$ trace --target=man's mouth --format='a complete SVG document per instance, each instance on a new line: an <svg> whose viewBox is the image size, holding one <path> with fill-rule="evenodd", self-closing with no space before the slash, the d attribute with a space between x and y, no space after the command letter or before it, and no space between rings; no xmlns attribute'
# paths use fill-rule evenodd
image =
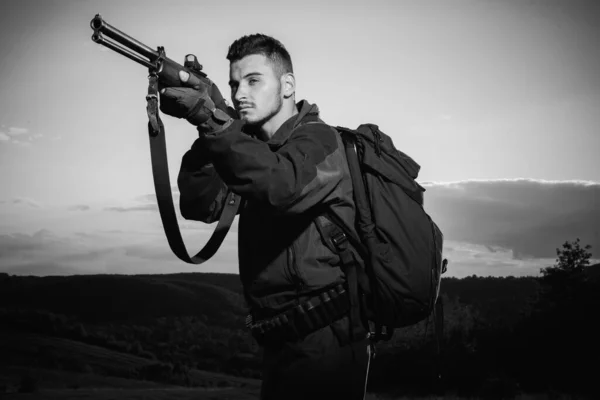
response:
<svg viewBox="0 0 600 400"><path fill-rule="evenodd" d="M250 105L242 105L238 106L238 111L243 111L247 109L252 108L252 106Z"/></svg>

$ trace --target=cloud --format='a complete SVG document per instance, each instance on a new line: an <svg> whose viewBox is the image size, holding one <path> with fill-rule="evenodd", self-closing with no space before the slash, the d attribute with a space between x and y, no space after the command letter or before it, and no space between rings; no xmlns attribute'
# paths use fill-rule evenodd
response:
<svg viewBox="0 0 600 400"><path fill-rule="evenodd" d="M158 260L171 261L178 260L169 247L167 240L161 236L151 241L125 246L123 247L126 256L149 260ZM221 245L213 261L227 262L230 264L237 264L237 240L235 240L235 235L228 236ZM193 256L200 251L207 242L210 234L202 232L184 236L184 244L189 256Z"/></svg>
<svg viewBox="0 0 600 400"><path fill-rule="evenodd" d="M150 194L146 194L135 197L135 201L144 203L148 203L157 204L157 198L156 193L148 193ZM179 190L177 186L172 186L171 188L171 192L174 203L178 204L180 196Z"/></svg>
<svg viewBox="0 0 600 400"><path fill-rule="evenodd" d="M556 257L555 251L566 241L579 237L583 244L591 244L595 260L600 256L600 237L598 223L600 219L600 183L584 181L548 181L528 179L480 180L422 183L425 188L425 209L439 225L445 236L445 256L450 260L448 276L488 275L497 276L538 275L540 268L553 264ZM237 273L237 219L221 248L211 260L199 267L183 263L170 250L158 214L154 193L135 198L131 202L80 214L69 213L72 225L60 222L56 227L61 233L42 229L30 235L20 234L0 235L0 270L23 267L23 271L50 271L35 269L43 265L56 266L59 275L62 267L86 273L162 273L194 270ZM184 220L178 214L178 221L185 244L190 254L194 254L205 244L216 225ZM30 199L20 198L21 204L38 204ZM72 205L71 210L83 210L86 205ZM28 215L32 212L24 209Z"/></svg>
<svg viewBox="0 0 600 400"><path fill-rule="evenodd" d="M510 180L475 180L439 183L431 182L421 184L425 187L425 209L439 225L448 241L449 240L511 250L514 259L523 259L555 257L556 251L566 240L574 240L579 237L583 244L592 244L592 252L596 249L600 249L600 201L600 183L585 181L551 181L527 179L514 179Z"/></svg>
<svg viewBox="0 0 600 400"><path fill-rule="evenodd" d="M158 211L158 206L155 204L144 204L140 205L137 205L125 207L117 207L119 206L111 207L107 207L103 209L106 211L125 212L140 211Z"/></svg>
<svg viewBox="0 0 600 400"><path fill-rule="evenodd" d="M155 193L148 194L140 195L134 198L131 205L121 206L112 206L103 208L105 211L124 212L147 211L158 211L158 205L157 198ZM180 195L177 187L173 185L171 195L172 193L173 203L176 209L179 202Z"/></svg>
<svg viewBox="0 0 600 400"><path fill-rule="evenodd" d="M157 202L157 198L155 193L150 193L152 194L148 194L137 196L135 199L135 200L141 202L148 203L148 202L156 204Z"/></svg>
<svg viewBox="0 0 600 400"><path fill-rule="evenodd" d="M137 196L129 204L116 206L108 206L103 208L103 212L114 213L135 213L139 215L151 215L153 223L152 230L163 232L162 225L160 221L158 204L155 193L153 193ZM202 222L184 219L180 214L179 207L179 192L173 186L173 203L176 213L177 219L177 223L181 231L200 232L213 232L216 226L216 222L212 224L207 224ZM236 217L229 232L237 232L238 219Z"/></svg>
<svg viewBox="0 0 600 400"><path fill-rule="evenodd" d="M37 276L54 276L77 275L86 273L87 272L77 268L67 267L55 262L49 262L39 261L15 266L11 266L3 269L3 272L13 275L30 276L28 275ZM95 273L94 271L87 273Z"/></svg>
<svg viewBox="0 0 600 400"><path fill-rule="evenodd" d="M37 201L30 198L22 197L17 197L19 198L14 198L12 201L13 204L18 204L28 206L34 208L42 208L42 205L38 202Z"/></svg>
<svg viewBox="0 0 600 400"><path fill-rule="evenodd" d="M0 133L0 142L17 145L18 146L27 147L31 146L34 142L43 137L43 134L39 133L31 134L27 128L15 127L9 127L7 130L3 129Z"/></svg>
<svg viewBox="0 0 600 400"><path fill-rule="evenodd" d="M86 205L76 205L69 207L69 210L72 211L88 211L90 210L90 206Z"/></svg>
<svg viewBox="0 0 600 400"><path fill-rule="evenodd" d="M23 135L27 134L29 131L27 128L13 127L9 127L8 130L8 135L12 136L16 136Z"/></svg>
<svg viewBox="0 0 600 400"><path fill-rule="evenodd" d="M60 235L45 228L33 234L22 234L0 235L0 271L20 275L56 275L120 273L127 274L188 272L197 268L180 260L172 253L162 231L153 233L113 231L109 232L79 232L69 235ZM235 240L230 236L223 244L216 255L201 267L202 272L237 272L237 248ZM184 238L192 256L197 251L196 247L206 242L207 236L203 233L195 233Z"/></svg>
<svg viewBox="0 0 600 400"><path fill-rule="evenodd" d="M44 250L50 245L58 243L58 238L50 231L46 229L42 229L30 235L26 234L17 233L10 235L0 235L0 254L5 256L9 254L25 250Z"/></svg>
<svg viewBox="0 0 600 400"><path fill-rule="evenodd" d="M39 208L37 212L41 218L33 217L33 208L42 206L31 198L5 199L9 203L18 203L11 212L22 215L19 224L11 225L4 224L0 227L11 234L0 235L0 271L17 274L61 275L77 273L128 273L164 273L190 271L193 266L178 259L170 249L160 218L154 193L133 198L121 204L72 204L64 208L54 209L50 207ZM237 221L216 255L200 267L203 272L237 272ZM190 255L196 254L208 240L217 225L185 220L178 213L177 218L182 237ZM25 228L24 219L30 223ZM46 226L51 229L39 229Z"/></svg>
<svg viewBox="0 0 600 400"><path fill-rule="evenodd" d="M523 260L515 258L512 250L495 246L490 246L478 245L470 243L446 240L444 248L444 257L449 259L448 270L445 276L451 276L460 278L472 275L485 276L535 276L539 275L540 269L549 265L553 264L554 260L549 258L539 259L531 259Z"/></svg>

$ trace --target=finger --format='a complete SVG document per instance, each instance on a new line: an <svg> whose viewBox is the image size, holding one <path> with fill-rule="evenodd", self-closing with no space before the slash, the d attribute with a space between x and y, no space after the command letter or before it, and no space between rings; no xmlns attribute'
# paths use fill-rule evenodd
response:
<svg viewBox="0 0 600 400"><path fill-rule="evenodd" d="M187 71L181 70L179 72L179 77L182 83L187 83L188 80L190 75Z"/></svg>
<svg viewBox="0 0 600 400"><path fill-rule="evenodd" d="M165 97L175 99L180 97L181 95L181 90L178 89L180 88L169 87L168 88L164 88L160 90L160 94Z"/></svg>
<svg viewBox="0 0 600 400"><path fill-rule="evenodd" d="M185 84L185 86L194 88L195 89L199 89L202 84L202 81L196 76L195 75L183 70L179 71L179 77L181 82Z"/></svg>

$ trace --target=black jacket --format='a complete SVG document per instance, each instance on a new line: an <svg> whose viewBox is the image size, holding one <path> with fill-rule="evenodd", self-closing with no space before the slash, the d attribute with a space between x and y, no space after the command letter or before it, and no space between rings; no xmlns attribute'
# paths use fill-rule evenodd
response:
<svg viewBox="0 0 600 400"><path fill-rule="evenodd" d="M337 131L320 120L317 106L302 100L297 106L299 113L284 123L267 143L246 134L241 121L236 121L224 131L217 134L201 136L183 158L178 180L181 212L184 218L210 223L218 220L228 189L242 197L239 221L239 271L246 299L256 319L269 318L310 297L345 280L337 255L326 245L315 224L315 219L329 206L350 229L354 229L354 208L351 182L341 137ZM324 226L328 222L319 216Z"/></svg>

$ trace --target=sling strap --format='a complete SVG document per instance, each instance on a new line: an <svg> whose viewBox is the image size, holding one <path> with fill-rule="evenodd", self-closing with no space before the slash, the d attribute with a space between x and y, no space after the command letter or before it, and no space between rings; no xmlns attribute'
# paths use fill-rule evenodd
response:
<svg viewBox="0 0 600 400"><path fill-rule="evenodd" d="M159 116L158 109L158 76L151 71L149 79L148 93L146 97L147 102L148 126L153 177L158 206L164 230L170 247L174 254L183 261L192 264L201 264L211 258L216 252L222 243L232 224L240 204L240 197L229 191L217 227L204 247L195 255L190 258L182 238L174 206L168 169L165 134L164 126Z"/></svg>

